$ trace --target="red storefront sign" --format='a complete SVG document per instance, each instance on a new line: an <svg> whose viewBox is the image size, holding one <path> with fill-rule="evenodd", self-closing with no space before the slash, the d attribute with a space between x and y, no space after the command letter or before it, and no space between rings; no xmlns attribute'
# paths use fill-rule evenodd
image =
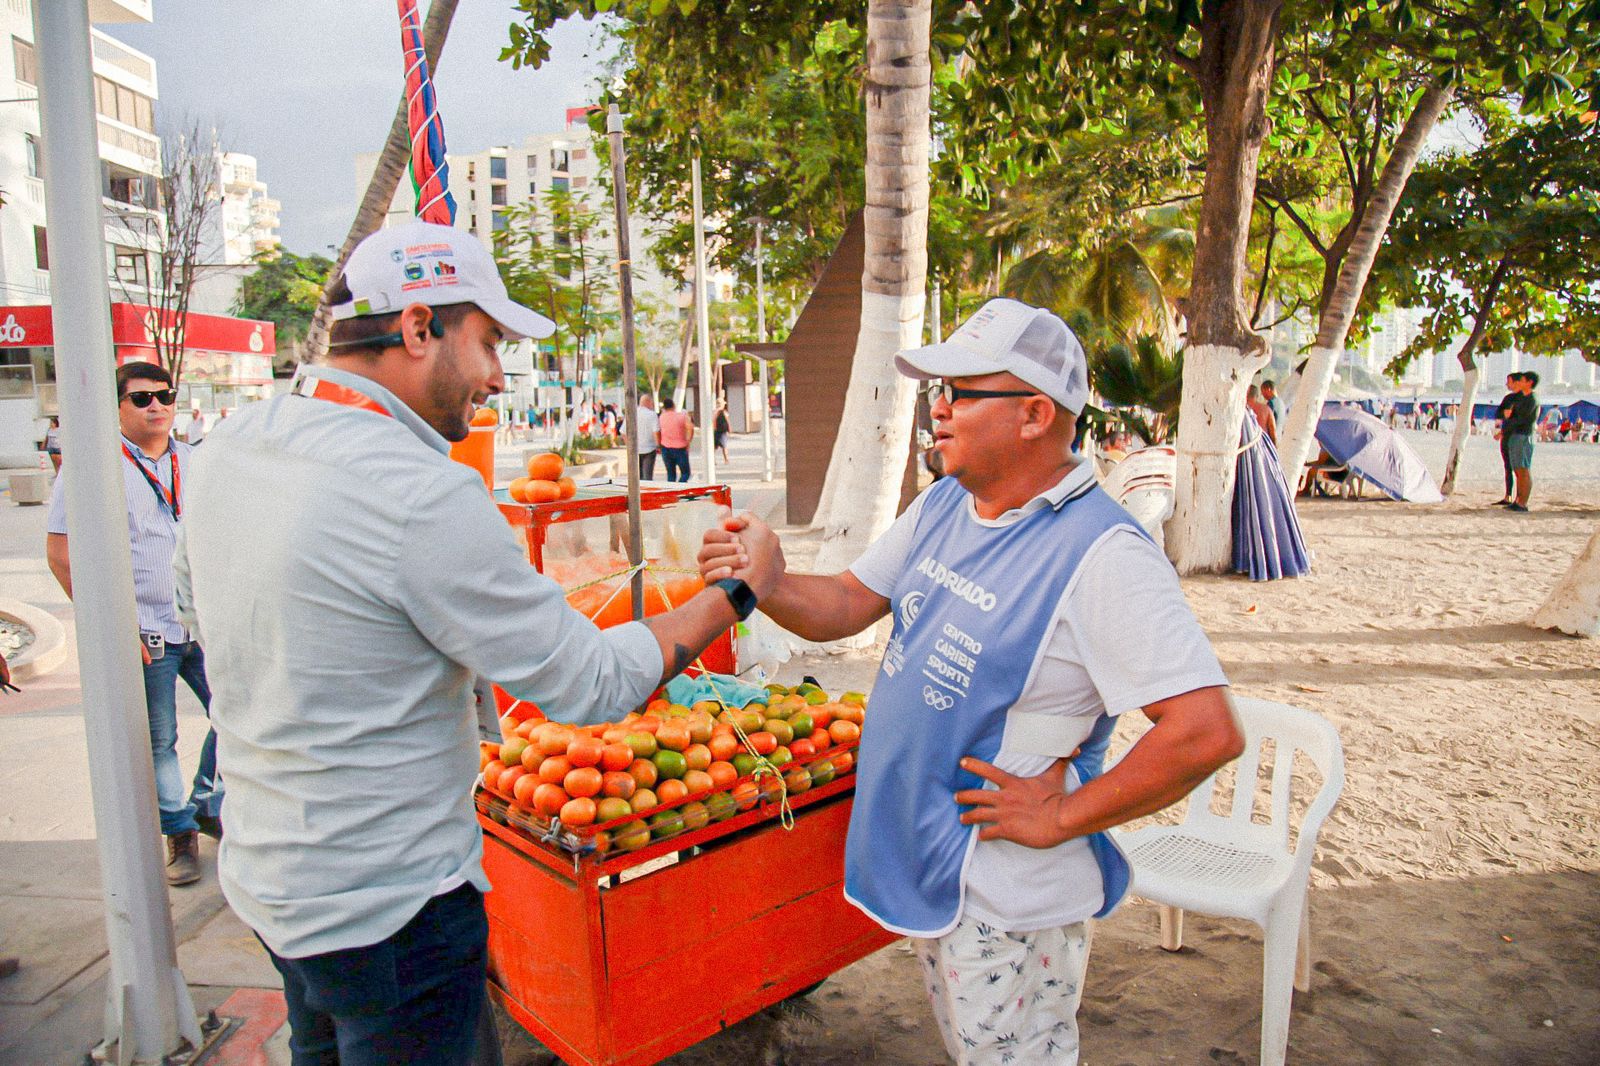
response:
<svg viewBox="0 0 1600 1066"><path fill-rule="evenodd" d="M270 322L192 313L185 316L185 360L193 371L243 384L265 383L271 381L271 359L276 350L274 324ZM172 339L180 316L141 305L114 302L111 306L112 337L118 364L143 360L159 362L156 344L159 331ZM0 307L0 347L49 347L54 345L51 311L48 305Z"/></svg>

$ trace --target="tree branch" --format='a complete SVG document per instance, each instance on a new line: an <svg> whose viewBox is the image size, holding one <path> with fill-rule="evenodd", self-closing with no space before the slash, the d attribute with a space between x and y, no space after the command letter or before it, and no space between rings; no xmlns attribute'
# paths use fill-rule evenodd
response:
<svg viewBox="0 0 1600 1066"><path fill-rule="evenodd" d="M1268 215L1268 233L1264 256L1264 260L1255 301L1250 320L1253 328L1259 328L1259 320L1271 272L1273 248L1277 232L1276 216L1278 212L1276 208Z"/></svg>
<svg viewBox="0 0 1600 1066"><path fill-rule="evenodd" d="M1300 230L1320 257L1326 258L1328 253L1327 248L1308 224L1300 215L1286 198L1267 193L1262 197L1267 199L1269 204L1281 209Z"/></svg>

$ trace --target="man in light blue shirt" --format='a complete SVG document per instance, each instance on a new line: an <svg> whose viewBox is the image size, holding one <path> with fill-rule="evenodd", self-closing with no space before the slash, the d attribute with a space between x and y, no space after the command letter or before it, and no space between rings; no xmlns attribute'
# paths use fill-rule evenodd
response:
<svg viewBox="0 0 1600 1066"><path fill-rule="evenodd" d="M499 343L552 332L551 322L509 300L488 251L465 231L417 222L381 230L357 247L335 289L330 361L303 369L290 394L247 408L216 427L196 457L180 560L180 592L212 657L220 765L231 789L218 872L227 900L268 946L285 983L296 1063L466 1063L484 1001L486 938L481 838L469 796L478 764L472 684L481 675L565 721L596 723L635 707L747 611L775 572L775 559L756 557L747 584L708 589L670 613L602 631L566 604L562 589L536 571L474 471L448 459L448 443L466 438L472 409L503 388Z"/></svg>
<svg viewBox="0 0 1600 1066"><path fill-rule="evenodd" d="M174 549L186 498L184 483L189 469L190 445L170 439L177 397L168 371L154 364L136 361L117 368L118 416L123 439L121 460L127 509L144 682L162 832L167 842L167 878L170 885L181 886L199 881L198 832L219 837L222 791L215 769L215 734L208 731L190 795L185 799L183 775L177 751L176 681L181 677L205 707L210 701L203 651L178 619L175 602ZM73 471L69 463L55 483L47 524L47 563L70 599L72 590L64 484Z"/></svg>

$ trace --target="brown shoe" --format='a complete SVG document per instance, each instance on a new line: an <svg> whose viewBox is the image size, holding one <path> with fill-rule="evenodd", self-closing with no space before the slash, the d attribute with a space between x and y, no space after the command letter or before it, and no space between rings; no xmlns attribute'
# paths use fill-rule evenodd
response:
<svg viewBox="0 0 1600 1066"><path fill-rule="evenodd" d="M201 879L198 854L198 834L196 830L190 830L166 837L167 849L166 877L170 886L182 886L191 884Z"/></svg>

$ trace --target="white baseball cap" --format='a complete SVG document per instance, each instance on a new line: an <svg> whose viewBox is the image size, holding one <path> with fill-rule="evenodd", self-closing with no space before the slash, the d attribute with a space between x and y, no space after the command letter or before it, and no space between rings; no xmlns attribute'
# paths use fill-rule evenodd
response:
<svg viewBox="0 0 1600 1066"><path fill-rule="evenodd" d="M331 307L334 320L396 313L413 303L431 306L472 303L496 322L508 341L549 337L556 329L553 321L511 300L490 253L470 232L443 225L413 221L379 230L363 240L352 253L343 273L353 299Z"/></svg>
<svg viewBox="0 0 1600 1066"><path fill-rule="evenodd" d="M944 342L897 353L896 366L902 375L919 379L967 377L1009 372L1076 414L1080 414L1088 399L1087 361L1081 343L1063 321L1054 313L1007 298L989 300Z"/></svg>

